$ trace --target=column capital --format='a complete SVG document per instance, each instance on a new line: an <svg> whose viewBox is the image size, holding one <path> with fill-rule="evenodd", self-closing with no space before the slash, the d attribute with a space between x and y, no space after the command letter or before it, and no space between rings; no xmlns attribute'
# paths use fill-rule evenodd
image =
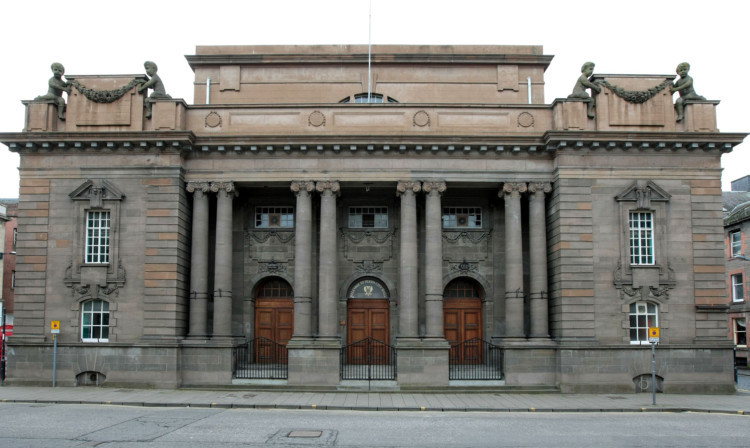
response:
<svg viewBox="0 0 750 448"><path fill-rule="evenodd" d="M324 194L327 192L330 194L334 194L338 195L340 191L340 186L338 181L326 180L324 181L317 181L315 185L315 189L320 193Z"/></svg>
<svg viewBox="0 0 750 448"><path fill-rule="evenodd" d="M225 191L227 193L231 193L235 191L235 187L234 183L230 181L224 182L211 182L210 186L210 190L213 192Z"/></svg>
<svg viewBox="0 0 750 448"><path fill-rule="evenodd" d="M421 191L421 182L412 180L406 181L399 181L397 185L397 197L404 193L408 191L412 191L413 193L417 193Z"/></svg>
<svg viewBox="0 0 750 448"><path fill-rule="evenodd" d="M291 191L298 195L301 191L302 192L312 193L315 189L315 183L312 181L293 181L290 186Z"/></svg>
<svg viewBox="0 0 750 448"><path fill-rule="evenodd" d="M528 184L528 191L532 193L541 192L545 194L551 192L551 183L547 182L532 182Z"/></svg>
<svg viewBox="0 0 750 448"><path fill-rule="evenodd" d="M521 193L527 192L527 184L524 182L505 182L501 191L498 196L502 197L505 195L510 195L513 197L519 197Z"/></svg>
<svg viewBox="0 0 750 448"><path fill-rule="evenodd" d="M190 181L192 182L187 182L186 186L186 190L190 193L197 191L204 193L208 193L210 187L209 182L204 181L200 181L196 182Z"/></svg>
<svg viewBox="0 0 750 448"><path fill-rule="evenodd" d="M445 181L425 181L422 185L422 191L429 194L434 191L438 194L442 194L447 188Z"/></svg>

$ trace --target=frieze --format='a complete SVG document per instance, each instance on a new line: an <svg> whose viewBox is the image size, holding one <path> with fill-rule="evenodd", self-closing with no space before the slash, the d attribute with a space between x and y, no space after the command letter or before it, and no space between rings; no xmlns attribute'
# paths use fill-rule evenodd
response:
<svg viewBox="0 0 750 448"><path fill-rule="evenodd" d="M443 247L443 259L458 263L462 260L482 261L487 260L490 251L491 231L470 231L448 232L443 231L442 236L444 242Z"/></svg>
<svg viewBox="0 0 750 448"><path fill-rule="evenodd" d="M287 272L288 266L288 262L278 262L273 260L266 262L260 262L258 265L258 271L264 273L268 273L272 274L283 273Z"/></svg>
<svg viewBox="0 0 750 448"><path fill-rule="evenodd" d="M126 85L114 90L100 90L88 88L76 80L74 79L70 81L70 84L75 87L80 92L88 99L93 102L100 103L111 103L118 100L129 91L143 82L144 81L140 77L132 80Z"/></svg>
<svg viewBox="0 0 750 448"><path fill-rule="evenodd" d="M392 257L392 253L393 241L396 234L396 229L381 231L355 231L342 228L339 233L340 237L343 241L343 245L344 255L347 259L356 263L367 261L383 263L381 262L389 261Z"/></svg>
<svg viewBox="0 0 750 448"><path fill-rule="evenodd" d="M457 263L449 263L451 273L458 273L464 275L471 273L475 273L479 271L478 270L479 264L475 262L469 262L465 260Z"/></svg>
<svg viewBox="0 0 750 448"><path fill-rule="evenodd" d="M645 288L640 286L636 287L634 285L632 273L626 272L621 261L619 261L613 273L613 283L616 289L620 291L620 296L621 300L631 300L635 298L642 300L652 299L662 301L670 299L670 290L675 288L676 284L675 273L671 267L670 263L666 263L666 269L659 271L667 271L659 274L658 284L645 286ZM629 269L638 269L638 266Z"/></svg>
<svg viewBox="0 0 750 448"><path fill-rule="evenodd" d="M383 262L377 262L370 260L363 260L365 261L355 263L355 272L362 274L383 273Z"/></svg>
<svg viewBox="0 0 750 448"><path fill-rule="evenodd" d="M247 230L244 235L245 258L246 262L252 261L263 262L267 262L271 260L277 263L281 263L293 259L295 247L294 244L295 234L293 230L285 231L279 231L273 230L267 231Z"/></svg>

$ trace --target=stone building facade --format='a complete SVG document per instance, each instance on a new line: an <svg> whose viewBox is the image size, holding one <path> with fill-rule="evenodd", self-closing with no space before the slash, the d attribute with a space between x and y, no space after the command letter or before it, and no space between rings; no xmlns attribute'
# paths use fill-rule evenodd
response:
<svg viewBox="0 0 750 448"><path fill-rule="evenodd" d="M738 367L748 367L748 360L750 356L747 341L747 323L750 316L750 306L748 302L746 285L750 274L750 258L746 255L749 242L747 237L750 233L750 175L731 182L731 191L723 193L724 203L724 228L725 232L727 269L726 284L729 301L729 324L730 334L736 349L736 363Z"/></svg>
<svg viewBox="0 0 750 448"><path fill-rule="evenodd" d="M669 87L674 75L593 75L601 87L590 119L588 99L575 97L544 104L544 73L552 59L538 46L375 46L369 75L366 46L200 47L187 59L195 73L195 102L137 94L140 75L72 75L65 120L59 119L54 100L28 101L25 131L0 134L0 140L21 155L15 332L10 340L9 381L16 384L48 384L51 380L51 321L60 321L57 383L160 386L223 385L240 382L240 368L258 366L264 358L287 369L279 382L294 387L342 387L352 366L388 365L388 373L366 376L403 389L470 385L457 373L489 365L494 386L555 388L567 392L631 392L651 387L647 327L660 327L656 386L665 391L732 392L732 341L728 338L719 158L746 136L717 131L714 100L686 102L684 119L677 122ZM260 340L284 349L282 356L259 347ZM359 340L379 346L353 353Z"/></svg>

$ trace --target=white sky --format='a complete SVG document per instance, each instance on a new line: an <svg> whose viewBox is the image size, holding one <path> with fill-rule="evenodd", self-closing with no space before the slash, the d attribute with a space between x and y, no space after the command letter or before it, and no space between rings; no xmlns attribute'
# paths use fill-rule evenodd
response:
<svg viewBox="0 0 750 448"><path fill-rule="evenodd" d="M750 72L750 58L748 54L750 3L744 0L659 0L618 2L492 0L372 0L372 44L449 44L544 45L544 53L555 56L546 74L545 103L570 94L583 62L590 60L596 62L596 73L673 74L678 63L689 61L697 93L709 99L721 100L718 110L718 126L722 132L750 132L749 114L750 96L743 80ZM238 0L121 2L80 0L74 2L25 0L4 2L0 10L3 19L0 28L0 87L0 132L22 131L25 111L20 101L46 93L51 62L63 62L69 75L143 73L144 60L155 60L169 95L193 103L193 74L183 55L194 54L196 45L330 44L366 44L368 40L368 0ZM0 144L0 198L18 197L18 156ZM729 182L750 173L749 141L722 158L724 190L729 190Z"/></svg>

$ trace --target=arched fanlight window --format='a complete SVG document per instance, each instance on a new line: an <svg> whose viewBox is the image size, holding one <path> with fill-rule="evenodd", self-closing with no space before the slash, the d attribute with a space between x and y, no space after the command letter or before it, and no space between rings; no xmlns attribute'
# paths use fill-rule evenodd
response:
<svg viewBox="0 0 750 448"><path fill-rule="evenodd" d="M366 92L362 93L356 94L351 97L347 97L338 102L340 103L387 103L398 103L398 101L391 97L376 93L369 93Z"/></svg>

